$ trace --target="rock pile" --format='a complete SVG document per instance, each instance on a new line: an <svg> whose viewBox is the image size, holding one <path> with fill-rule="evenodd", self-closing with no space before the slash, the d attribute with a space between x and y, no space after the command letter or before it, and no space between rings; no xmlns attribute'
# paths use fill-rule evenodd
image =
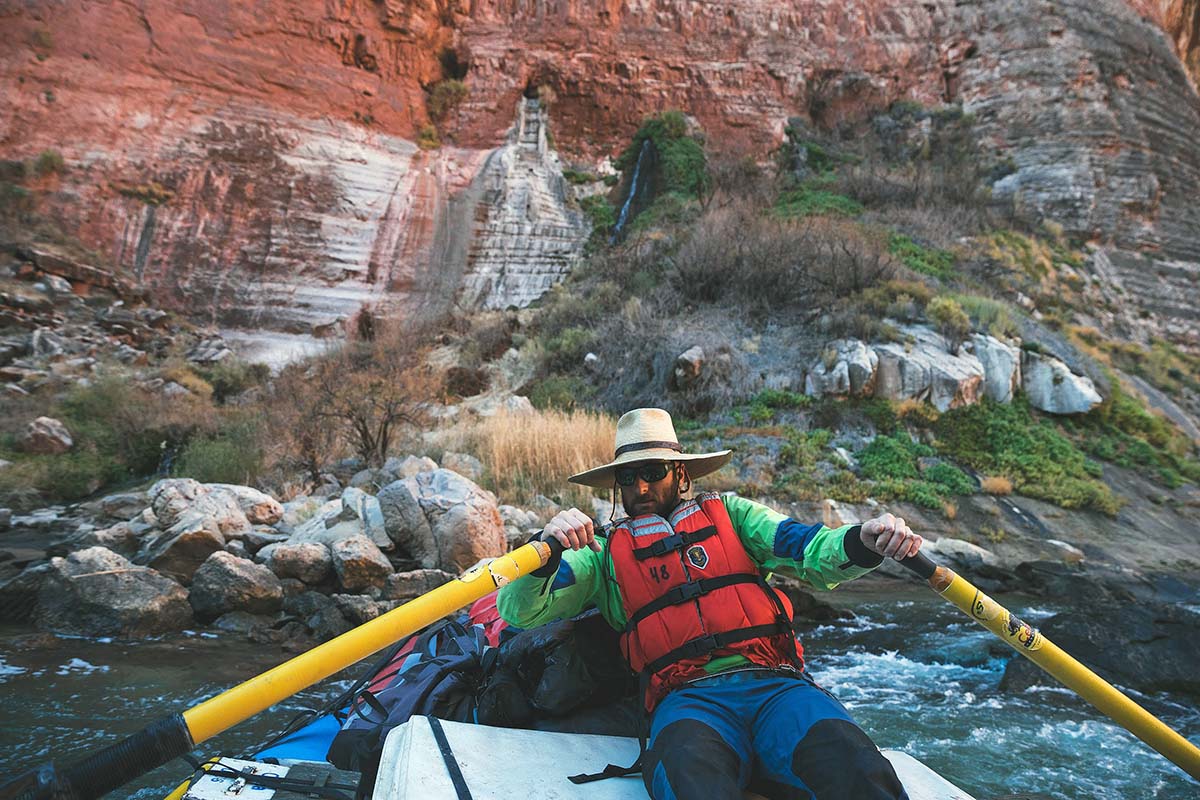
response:
<svg viewBox="0 0 1200 800"><path fill-rule="evenodd" d="M32 565L0 582L0 617L71 635L135 636L181 629L196 621L263 640L289 642L298 647L333 636L432 589L483 559L499 556L510 548L511 527L536 525L536 516L509 506L503 517L494 497L467 477L425 458L390 459L382 469L354 471L349 479L363 488L326 486L337 494L296 498L284 504L251 487L176 479L159 480L148 491L114 495L86 504L92 519L114 521L108 528L84 524L61 548L68 555ZM478 461L462 454L449 454L447 462L478 475Z"/></svg>
<svg viewBox="0 0 1200 800"><path fill-rule="evenodd" d="M915 399L929 402L940 411L975 403L985 396L997 402L1011 402L1017 387L1022 388L1034 408L1053 414L1083 414L1103 401L1090 378L1073 373L1063 361L1032 349L1022 349L1019 342L1006 342L985 334L976 334L955 354L948 351L941 337L929 328L915 326L902 329L907 341L872 344L853 339L836 340L827 346L819 359L810 366L805 382L805 393L814 396L876 396L894 400Z"/></svg>

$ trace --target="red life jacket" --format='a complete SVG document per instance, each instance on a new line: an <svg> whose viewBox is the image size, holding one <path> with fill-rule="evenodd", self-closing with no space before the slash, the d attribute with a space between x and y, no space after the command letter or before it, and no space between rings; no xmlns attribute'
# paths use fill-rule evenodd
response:
<svg viewBox="0 0 1200 800"><path fill-rule="evenodd" d="M628 624L620 639L622 651L631 667L642 675L646 690L644 700L649 711L671 690L705 674L704 665L714 657L740 655L756 665L771 668L786 666L802 667L802 652L790 628L791 608L787 598L765 582L734 529L720 496L707 492L680 504L672 513L670 522L654 514L620 521L610 533L608 547Z"/></svg>

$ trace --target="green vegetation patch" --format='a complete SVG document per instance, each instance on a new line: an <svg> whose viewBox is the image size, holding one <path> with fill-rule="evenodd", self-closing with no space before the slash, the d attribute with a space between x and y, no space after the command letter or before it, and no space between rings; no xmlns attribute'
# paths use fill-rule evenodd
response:
<svg viewBox="0 0 1200 800"><path fill-rule="evenodd" d="M934 424L939 450L985 474L1001 475L1010 479L1015 489L1025 495L1050 501L1066 508L1091 508L1112 515L1118 511L1120 503L1107 486L1098 480L1100 467L1052 424L1034 417L1023 398L1004 405L984 398L981 403L947 411Z"/></svg>
<svg viewBox="0 0 1200 800"><path fill-rule="evenodd" d="M915 272L935 278L944 282L952 279L958 274L955 268L956 256L949 251L922 246L904 234L894 233L889 240L889 252L901 260L907 267Z"/></svg>
<svg viewBox="0 0 1200 800"><path fill-rule="evenodd" d="M258 427L250 417L243 417L231 423L215 434L194 437L187 442L174 466L173 474L194 479L202 483L225 483L252 485L263 469L261 450L251 445L259 439Z"/></svg>
<svg viewBox="0 0 1200 800"><path fill-rule="evenodd" d="M808 186L803 186L799 188L786 191L780 195L772 209L772 213L778 217L787 219L811 216L836 216L855 217L863 213L863 206L850 197L827 190Z"/></svg>
<svg viewBox="0 0 1200 800"><path fill-rule="evenodd" d="M587 401L595 395L597 389L585 380L577 376L550 375L537 381L528 391L528 396L532 405L540 410L555 409L568 412L585 408Z"/></svg>
<svg viewBox="0 0 1200 800"><path fill-rule="evenodd" d="M630 143L615 162L615 166L623 172L631 171L636 165L645 141L651 141L657 153L665 191L677 192L690 197L699 197L708 188L710 180L707 170L707 163L701 143L689 135L686 119L680 111L668 111L644 121Z"/></svg>

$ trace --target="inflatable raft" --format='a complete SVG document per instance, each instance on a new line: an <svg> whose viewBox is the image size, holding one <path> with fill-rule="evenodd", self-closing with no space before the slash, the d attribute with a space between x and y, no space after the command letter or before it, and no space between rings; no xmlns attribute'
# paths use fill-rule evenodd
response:
<svg viewBox="0 0 1200 800"><path fill-rule="evenodd" d="M607 763L631 763L639 753L638 741L632 738L513 729L437 720L417 715L387 735L375 784L365 796L377 800L510 800L516 796L530 800L645 800L647 795L640 776L610 779L582 785L571 784L566 776L601 769ZM307 781L317 774L325 777L315 781L350 800L354 798L355 775L334 770L328 763L283 757L289 746L285 740L270 751L280 764L222 759L232 774L221 777L205 776L170 796L182 800L290 800L311 795L297 789L273 788L255 783L255 776L264 781L291 776ZM975 800L969 795L914 758L897 750L884 750L912 800ZM318 731L291 739L298 751L307 750Z"/></svg>

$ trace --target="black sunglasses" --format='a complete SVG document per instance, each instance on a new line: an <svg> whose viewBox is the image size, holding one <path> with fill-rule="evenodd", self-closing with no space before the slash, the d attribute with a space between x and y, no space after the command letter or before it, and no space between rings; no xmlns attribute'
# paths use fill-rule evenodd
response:
<svg viewBox="0 0 1200 800"><path fill-rule="evenodd" d="M639 465L617 467L614 472L616 482L621 486L627 487L633 485L639 475L646 483L655 483L665 478L670 468L670 462L650 462Z"/></svg>

